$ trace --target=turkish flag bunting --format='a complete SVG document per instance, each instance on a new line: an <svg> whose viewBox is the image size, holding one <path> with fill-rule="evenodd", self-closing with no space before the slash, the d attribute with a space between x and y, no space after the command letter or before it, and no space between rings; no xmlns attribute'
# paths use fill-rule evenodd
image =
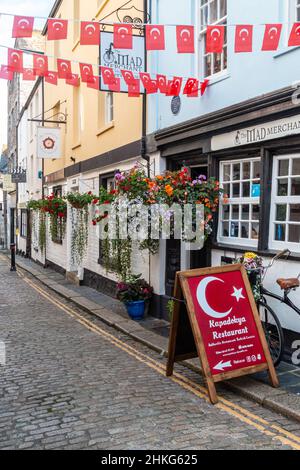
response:
<svg viewBox="0 0 300 470"><path fill-rule="evenodd" d="M127 85L132 85L133 87L136 83L136 79L132 71L126 70L121 70L122 75Z"/></svg>
<svg viewBox="0 0 300 470"><path fill-rule="evenodd" d="M112 69L108 67L101 67L101 71L104 84L107 85L114 84L116 79L113 69Z"/></svg>
<svg viewBox="0 0 300 470"><path fill-rule="evenodd" d="M93 81L94 74L93 67L91 64L79 63L80 69L81 79L83 83L88 83L88 81Z"/></svg>
<svg viewBox="0 0 300 470"><path fill-rule="evenodd" d="M212 26L208 25L207 27L206 40L206 52L209 53L222 53L224 45L225 31L225 26L219 25L221 26Z"/></svg>
<svg viewBox="0 0 300 470"><path fill-rule="evenodd" d="M98 90L100 90L100 81L99 76L92 76L87 83L87 87L90 88Z"/></svg>
<svg viewBox="0 0 300 470"><path fill-rule="evenodd" d="M55 19L48 19L48 37L47 35L48 40L60 40L67 39L68 31L68 21L66 20L54 18Z"/></svg>
<svg viewBox="0 0 300 470"><path fill-rule="evenodd" d="M164 26L160 25L146 25L146 49L149 50L164 50L165 48L165 35Z"/></svg>
<svg viewBox="0 0 300 470"><path fill-rule="evenodd" d="M34 54L33 57L33 67L36 74L36 75L41 76L45 76L48 72L48 57L43 55L38 54Z"/></svg>
<svg viewBox="0 0 300 470"><path fill-rule="evenodd" d="M209 80L207 79L205 79L201 84L200 91L201 89L201 96L203 96L209 84Z"/></svg>
<svg viewBox="0 0 300 470"><path fill-rule="evenodd" d="M121 86L121 82L120 78L115 78L112 83L109 84L108 87L110 91L115 92L120 92Z"/></svg>
<svg viewBox="0 0 300 470"><path fill-rule="evenodd" d="M36 78L36 74L34 69L30 68L25 68L27 69L23 69L23 80L26 81L34 81Z"/></svg>
<svg viewBox="0 0 300 470"><path fill-rule="evenodd" d="M14 74L13 72L9 70L8 66L4 65L1 65L0 72L0 79L12 80L14 76Z"/></svg>
<svg viewBox="0 0 300 470"><path fill-rule="evenodd" d="M8 49L8 69L9 71L22 73L23 71L23 52L12 49Z"/></svg>
<svg viewBox="0 0 300 470"><path fill-rule="evenodd" d="M177 43L177 47L178 53L194 53L195 51L195 39L194 26L177 26L176 29Z"/></svg>
<svg viewBox="0 0 300 470"><path fill-rule="evenodd" d="M115 24L114 27L114 48L119 49L132 49L133 45L132 26L131 24Z"/></svg>
<svg viewBox="0 0 300 470"><path fill-rule="evenodd" d="M186 83L183 92L183 94L186 94L187 96L194 97L198 97L199 95L199 80L194 78L189 78Z"/></svg>
<svg viewBox="0 0 300 470"><path fill-rule="evenodd" d="M46 82L53 85L57 85L58 81L58 73L53 71L48 71L48 72L45 76L45 82Z"/></svg>
<svg viewBox="0 0 300 470"><path fill-rule="evenodd" d="M150 94L157 93L158 89L158 85L157 80L152 80L150 74L148 73L140 73L140 78L147 94Z"/></svg>
<svg viewBox="0 0 300 470"><path fill-rule="evenodd" d="M278 49L280 39L282 30L282 24L266 24L265 28L265 32L263 42L262 50L265 51L273 51Z"/></svg>
<svg viewBox="0 0 300 470"><path fill-rule="evenodd" d="M66 83L75 87L79 87L80 83L80 79L78 74L70 74L66 80Z"/></svg>
<svg viewBox="0 0 300 470"><path fill-rule="evenodd" d="M71 61L69 60L61 59L57 59L57 66L58 74L58 78L62 79L66 79L69 78L72 74Z"/></svg>
<svg viewBox="0 0 300 470"><path fill-rule="evenodd" d="M83 45L100 45L100 24L97 22L85 22L81 22L80 44Z"/></svg>
<svg viewBox="0 0 300 470"><path fill-rule="evenodd" d="M140 95L140 80L138 79L136 79L134 85L133 83L128 85L128 96L131 97L139 97Z"/></svg>
<svg viewBox="0 0 300 470"><path fill-rule="evenodd" d="M165 94L167 93L168 85L167 79L165 75L157 75L157 83L158 89L161 93Z"/></svg>
<svg viewBox="0 0 300 470"><path fill-rule="evenodd" d="M166 96L179 96L181 89L183 79L180 77L174 77L174 79L168 82L168 84Z"/></svg>
<svg viewBox="0 0 300 470"><path fill-rule="evenodd" d="M252 52L253 34L253 25L238 25L237 27L236 25L235 42L235 51L236 53L245 52Z"/></svg>
<svg viewBox="0 0 300 470"><path fill-rule="evenodd" d="M13 25L12 36L14 38L19 38L32 37L33 27L34 23L34 19L33 17L21 16L15 16Z"/></svg>
<svg viewBox="0 0 300 470"><path fill-rule="evenodd" d="M298 22L299 23L294 23L289 37L288 46L290 47L295 46L299 46L300 44L300 23Z"/></svg>

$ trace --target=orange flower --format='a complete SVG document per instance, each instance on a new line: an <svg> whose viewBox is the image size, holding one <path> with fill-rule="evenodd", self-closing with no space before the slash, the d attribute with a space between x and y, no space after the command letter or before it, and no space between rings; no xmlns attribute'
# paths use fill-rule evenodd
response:
<svg viewBox="0 0 300 470"><path fill-rule="evenodd" d="M172 196L174 191L171 185L166 185L165 188L165 190L168 196L170 197Z"/></svg>
<svg viewBox="0 0 300 470"><path fill-rule="evenodd" d="M148 188L151 190L153 190L156 185L155 182L148 182Z"/></svg>
<svg viewBox="0 0 300 470"><path fill-rule="evenodd" d="M159 176L156 176L156 179L160 181L161 181L165 178L161 175L157 175Z"/></svg>

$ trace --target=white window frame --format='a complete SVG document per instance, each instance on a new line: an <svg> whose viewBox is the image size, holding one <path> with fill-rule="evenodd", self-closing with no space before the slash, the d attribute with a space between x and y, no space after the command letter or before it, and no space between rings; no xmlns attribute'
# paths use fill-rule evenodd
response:
<svg viewBox="0 0 300 470"><path fill-rule="evenodd" d="M291 24L291 25L295 22L296 22L300 21L300 0L289 0L288 5L288 13L289 21Z"/></svg>
<svg viewBox="0 0 300 470"><path fill-rule="evenodd" d="M224 65L224 50L223 48L222 56L221 60L222 64L221 70L215 73L213 71L214 65L214 61L217 55L218 54L206 54L205 45L205 39L206 27L207 26L203 27L201 17L202 19L202 11L204 7L208 6L208 25L226 25L228 16L228 0L227 0L226 9L227 13L224 17L220 17L220 0L216 0L218 3L217 7L218 9L218 17L217 21L211 22L210 19L210 7L214 0L206 0L206 4L202 5L202 0L198 0L197 5L197 13L198 23L197 27L198 35L198 69L200 69L200 73L203 73L204 77L208 79L215 78L226 74L228 70L228 49L226 40L223 47L227 49L227 63L225 68ZM211 55L212 71L210 75L205 75L205 58L207 55ZM226 31L225 36L228 40L227 32Z"/></svg>
<svg viewBox="0 0 300 470"><path fill-rule="evenodd" d="M112 92L107 92L105 98L105 124L107 125L111 124L114 120L114 93Z"/></svg>
<svg viewBox="0 0 300 470"><path fill-rule="evenodd" d="M300 225L300 222L289 221L290 211L290 205L296 204L300 204L300 196L293 196L289 195L291 191L291 178L300 177L300 175L292 175L292 160L296 158L300 158L300 154L288 154L290 155L275 156L273 162L272 192L271 201L269 236L269 248L275 250L289 249L293 252L300 253L300 243L285 241L276 241L275 238L276 212L276 205L280 204L287 205L287 218L286 223L283 221L277 221L287 226L286 234L286 238L288 241L288 229L289 225ZM288 196L278 196L277 194L278 180L281 179L288 179ZM278 176L279 162L283 160L289 160L289 172L288 176Z"/></svg>
<svg viewBox="0 0 300 470"><path fill-rule="evenodd" d="M250 196L248 197L230 198L230 193L227 199L230 207L229 220L228 218L229 228L229 235L230 233L230 227L232 220L232 206L237 205L241 206L244 205L251 205L251 211L249 216L249 234L250 236L252 224L256 224L260 225L260 220L253 219L252 215L253 205L260 205L260 197L251 197L252 185L256 181L260 181L260 186L262 183L262 175L260 175L260 180L257 178L253 178L253 163L262 161L259 156L254 158L244 158L220 161L219 167L220 175L220 185L223 189L223 184L229 184L240 183L240 194L241 194L243 182L250 182ZM257 239L244 238L240 237L223 236L222 232L223 228L223 222L228 220L223 219L223 215L224 197L221 197L219 208L219 213L218 234L217 241L225 245L233 245L257 248L259 240L259 233ZM250 162L250 179L243 179L241 171L240 180L233 180L232 167L235 164L247 163ZM231 170L230 181L223 181L223 168L227 165L231 165ZM240 230L240 223L247 223L248 221L242 219L241 209L240 207L239 219L234 221L239 223L239 235L241 235ZM240 170L243 170L241 166Z"/></svg>

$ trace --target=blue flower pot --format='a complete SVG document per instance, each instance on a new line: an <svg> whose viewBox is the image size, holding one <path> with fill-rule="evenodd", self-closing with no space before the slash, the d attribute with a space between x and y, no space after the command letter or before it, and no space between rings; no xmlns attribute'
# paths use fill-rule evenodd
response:
<svg viewBox="0 0 300 470"><path fill-rule="evenodd" d="M138 321L143 319L145 311L145 301L143 300L141 301L136 301L128 302L125 304L128 314L132 320Z"/></svg>

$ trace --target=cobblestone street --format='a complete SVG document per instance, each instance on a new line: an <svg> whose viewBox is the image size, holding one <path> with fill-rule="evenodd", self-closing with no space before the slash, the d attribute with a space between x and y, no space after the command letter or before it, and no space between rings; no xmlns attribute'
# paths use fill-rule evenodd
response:
<svg viewBox="0 0 300 470"><path fill-rule="evenodd" d="M35 282L38 289L43 289L46 295L30 286L24 277L10 272L7 262L0 259L0 340L6 345L6 366L0 366L0 449L7 449L185 449L300 449L300 424L292 421L235 395L219 386L220 404L214 407L209 404L201 388L202 382L198 374L176 365L177 372L196 384L192 390L180 380L172 380L164 376L163 369L165 359L127 336L112 329L57 296Z"/></svg>

